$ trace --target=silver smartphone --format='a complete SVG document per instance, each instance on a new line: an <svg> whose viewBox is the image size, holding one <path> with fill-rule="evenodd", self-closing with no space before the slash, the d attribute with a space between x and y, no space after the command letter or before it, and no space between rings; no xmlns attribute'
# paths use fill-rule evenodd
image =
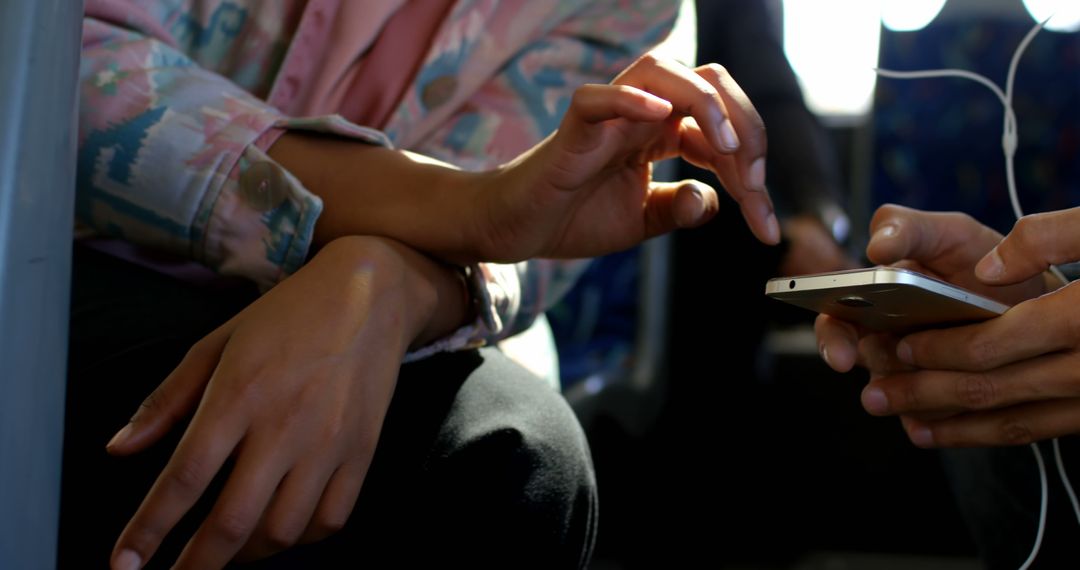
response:
<svg viewBox="0 0 1080 570"><path fill-rule="evenodd" d="M910 270L888 267L877 267L864 269L770 279L766 286L766 295L820 313L828 314L879 331L904 331L984 320L1004 313L1009 306L939 280Z"/></svg>

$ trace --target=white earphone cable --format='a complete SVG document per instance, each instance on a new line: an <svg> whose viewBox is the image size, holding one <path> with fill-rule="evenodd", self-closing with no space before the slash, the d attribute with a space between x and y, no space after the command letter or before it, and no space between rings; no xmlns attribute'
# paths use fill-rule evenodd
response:
<svg viewBox="0 0 1080 570"><path fill-rule="evenodd" d="M1004 152L1007 182L1010 200L1015 215L1018 220L1024 215L1019 201L1015 176L1014 158L1018 145L1018 135L1017 120L1012 104L1017 67L1024 52L1033 39L1045 27L1045 20L1031 29L1020 43L1011 60L1004 92L1000 87L984 76L970 71L953 69L902 72L884 69L874 70L881 76L899 79L958 77L975 81L985 86L995 94L1004 107L1002 146ZM1047 472L1043 457L1037 443L1030 446L1035 456L1039 471L1041 494L1039 522L1035 541L1031 553L1019 570L1026 570L1035 559L1041 546L1045 530L1048 506L1048 491ZM1080 524L1080 504L1067 476L1057 438L1052 441L1058 473L1071 501L1077 519ZM1057 267L1051 265L1048 270L1064 283L1069 282Z"/></svg>

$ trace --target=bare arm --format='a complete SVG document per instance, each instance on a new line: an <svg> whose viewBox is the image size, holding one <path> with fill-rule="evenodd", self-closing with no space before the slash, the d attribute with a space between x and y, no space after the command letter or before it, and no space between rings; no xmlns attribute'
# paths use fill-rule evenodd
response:
<svg viewBox="0 0 1080 570"><path fill-rule="evenodd" d="M475 239L471 231L477 225L471 217L484 173L470 173L428 157L405 151L386 148L349 140L294 131L284 134L269 150L269 155L296 176L325 203L324 210L315 226L314 243L317 247L343 236L354 235L382 236L408 243L414 247L434 253L448 261L468 263L467 253Z"/></svg>
<svg viewBox="0 0 1080 570"><path fill-rule="evenodd" d="M324 201L325 209L314 230L317 245L345 235L373 235L394 239L453 263L488 261L515 262L537 257L589 257L626 249L645 239L680 228L698 226L712 217L718 205L715 190L693 180L675 184L656 183L651 179L651 162L677 156L715 172L730 196L738 202L753 233L764 242L777 243L780 232L766 188L763 169L766 143L763 125L748 98L722 66L708 65L691 70L672 60L646 54L608 85L585 85L577 90L557 132L510 162L492 171L471 173L411 153L334 139L288 133L270 149L270 154Z"/></svg>

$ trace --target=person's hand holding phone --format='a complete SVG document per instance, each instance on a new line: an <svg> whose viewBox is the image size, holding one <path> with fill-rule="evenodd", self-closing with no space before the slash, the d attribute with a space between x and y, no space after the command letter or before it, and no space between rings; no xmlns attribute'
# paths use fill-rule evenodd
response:
<svg viewBox="0 0 1080 570"><path fill-rule="evenodd" d="M908 267L1015 306L1002 316L977 324L914 333L899 339L883 334L871 334L843 321L822 314L815 325L821 355L831 367L843 373L858 364L870 369L871 380L862 395L863 406L874 415L898 415L913 442L921 446L1012 445L1080 431L1080 372L1073 363L1080 350L1080 334L1075 333L1080 317L1080 289L1071 286L1043 295L1058 285L1043 272L1049 264L1080 258L1080 209L1025 217L1004 240L997 233L963 214L923 212L890 205L877 210L871 225L872 238L867 251L871 261Z"/></svg>

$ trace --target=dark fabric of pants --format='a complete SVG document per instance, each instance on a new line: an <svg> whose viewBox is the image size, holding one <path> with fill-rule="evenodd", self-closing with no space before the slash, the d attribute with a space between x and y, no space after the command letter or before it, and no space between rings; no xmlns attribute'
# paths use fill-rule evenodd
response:
<svg viewBox="0 0 1080 570"><path fill-rule="evenodd" d="M373 463L349 523L340 533L319 543L299 547L245 568L351 568L422 567L581 568L587 564L595 537L597 510L595 480L587 443L575 418L563 398L494 349L441 355L403 366ZM182 428L147 452L128 458L109 458L103 446L198 339L244 307L256 294L246 287L196 287L77 246L75 254L60 544L60 568L105 568L113 543L171 454ZM168 567L208 511L223 481L222 475L171 535L148 567Z"/></svg>
<svg viewBox="0 0 1080 570"><path fill-rule="evenodd" d="M1015 570L1026 560L1034 545L1038 526L1041 488L1036 458L1028 446L1001 448L956 449L943 452L943 461L959 506L988 570ZM1058 474L1050 441L1039 444L1046 465L1049 494L1047 519L1044 538L1038 554L1031 568L1037 569L1080 568L1080 528L1065 489ZM1080 438L1073 436L1059 440L1066 470L1075 491L1080 489Z"/></svg>

